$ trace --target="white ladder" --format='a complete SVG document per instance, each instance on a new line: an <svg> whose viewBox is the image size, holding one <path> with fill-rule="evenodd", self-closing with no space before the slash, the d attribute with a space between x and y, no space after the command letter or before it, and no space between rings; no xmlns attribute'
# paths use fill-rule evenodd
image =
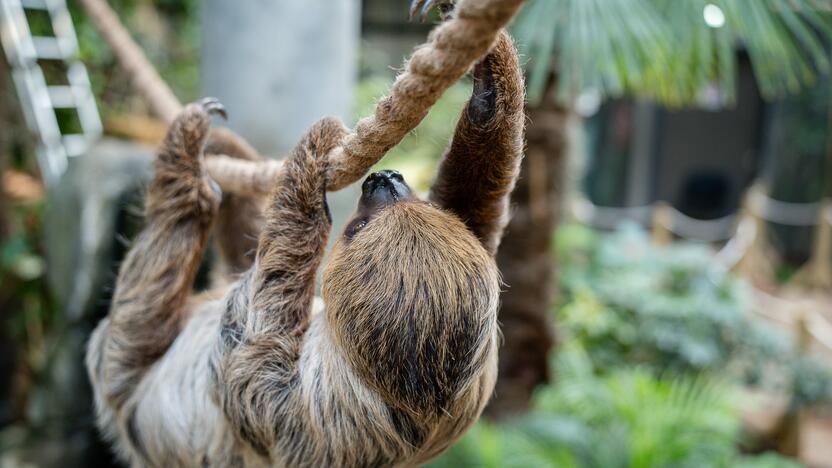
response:
<svg viewBox="0 0 832 468"><path fill-rule="evenodd" d="M77 38L65 0L0 0L0 37L7 59L12 70L13 79L28 127L39 137L38 162L45 181L50 184L56 181L68 167L68 158L83 154L102 134L102 125L86 68L79 59ZM33 36L26 11L47 13L53 35ZM56 109L75 110L82 133L63 134L58 122ZM42 67L44 61L55 62L66 75L66 80L59 84L48 83Z"/></svg>

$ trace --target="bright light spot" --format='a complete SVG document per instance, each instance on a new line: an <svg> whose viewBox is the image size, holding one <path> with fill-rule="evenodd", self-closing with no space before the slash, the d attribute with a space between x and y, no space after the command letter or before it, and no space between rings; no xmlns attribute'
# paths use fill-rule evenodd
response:
<svg viewBox="0 0 832 468"><path fill-rule="evenodd" d="M707 4L704 8L703 13L703 17L705 22L709 27L714 28L720 28L724 26L726 19L724 13L720 7L716 5L712 4Z"/></svg>
<svg viewBox="0 0 832 468"><path fill-rule="evenodd" d="M602 103L602 96L599 91L592 89L583 92L577 96L575 103L575 111L582 117L587 118L593 116L599 109Z"/></svg>
<svg viewBox="0 0 832 468"><path fill-rule="evenodd" d="M725 92L718 86L712 83L699 90L697 95L699 104L704 110L713 111L723 110L729 103Z"/></svg>

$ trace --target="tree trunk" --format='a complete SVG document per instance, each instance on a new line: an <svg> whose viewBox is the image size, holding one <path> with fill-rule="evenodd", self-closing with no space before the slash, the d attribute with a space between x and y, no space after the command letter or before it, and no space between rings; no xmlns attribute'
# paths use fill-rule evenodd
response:
<svg viewBox="0 0 832 468"><path fill-rule="evenodd" d="M526 130L527 146L519 179L512 197L512 216L497 254L497 261L506 286L501 298L499 317L504 338L500 351L499 374L494 396L486 413L493 418L502 419L527 410L534 389L549 380L548 352L555 342L550 312L555 284L555 265L551 246L552 235L559 218L565 166L565 139L568 110L556 101L556 79L552 76L540 104L527 105L528 125Z"/></svg>
<svg viewBox="0 0 832 468"><path fill-rule="evenodd" d="M219 98L228 109L230 119L227 124L263 154L273 157L280 156L292 149L311 124L326 115L333 115L346 120L349 116L357 71L360 21L360 2L353 0L293 0L252 2L228 0L206 0L202 9L202 29L207 32L202 39L202 94Z"/></svg>
<svg viewBox="0 0 832 468"><path fill-rule="evenodd" d="M292 148L311 125L323 116L332 115L348 121L353 101L353 91L358 74L361 4L359 0L300 0L262 1L206 0L202 8L202 30L211 32L203 35L201 74L203 95L218 97L228 109L230 128L241 135L264 155L279 158ZM339 232L350 217L360 194L360 184L354 184L348 188L327 194L333 221L333 232ZM337 237L332 235L326 252L331 250Z"/></svg>

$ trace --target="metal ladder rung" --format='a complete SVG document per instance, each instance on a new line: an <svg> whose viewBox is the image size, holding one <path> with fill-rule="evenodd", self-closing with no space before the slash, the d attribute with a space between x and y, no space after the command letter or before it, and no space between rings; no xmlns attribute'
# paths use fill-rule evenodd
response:
<svg viewBox="0 0 832 468"><path fill-rule="evenodd" d="M49 10L49 5L48 1L44 0L22 0L21 2L23 9L38 10Z"/></svg>
<svg viewBox="0 0 832 468"><path fill-rule="evenodd" d="M72 157L83 155L89 147L89 138L83 134L69 134L67 135L63 135L62 140L67 156Z"/></svg>
<svg viewBox="0 0 832 468"><path fill-rule="evenodd" d="M12 73L28 126L39 136L38 161L46 182L51 184L58 180L68 166L68 158L85 154L92 143L101 136L102 126L86 69L79 59L79 47L71 16L65 0L0 0L0 38L6 56L12 66ZM26 10L48 13L54 35L33 36L28 22L32 19ZM66 69L66 82L50 86L45 79L42 60L61 61ZM62 135L56 110L76 110L81 133Z"/></svg>
<svg viewBox="0 0 832 468"><path fill-rule="evenodd" d="M49 86L48 89L52 107L62 109L69 108L73 108L77 106L76 90L71 86L60 85L62 86Z"/></svg>
<svg viewBox="0 0 832 468"><path fill-rule="evenodd" d="M75 52L72 44L55 37L37 36L31 38L34 46L36 55L38 59L55 60L65 60L71 57Z"/></svg>

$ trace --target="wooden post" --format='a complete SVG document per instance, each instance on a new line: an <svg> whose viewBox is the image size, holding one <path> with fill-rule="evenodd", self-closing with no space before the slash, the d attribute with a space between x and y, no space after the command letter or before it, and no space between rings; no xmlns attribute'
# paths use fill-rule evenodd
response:
<svg viewBox="0 0 832 468"><path fill-rule="evenodd" d="M810 260L803 266L793 279L794 284L814 290L832 290L832 200L827 200L819 211L818 224L815 230L814 243Z"/></svg>
<svg viewBox="0 0 832 468"><path fill-rule="evenodd" d="M653 241L656 245L669 245L674 239L674 235L671 229L673 224L673 208L667 202L662 201L657 202L653 213L651 234Z"/></svg>

